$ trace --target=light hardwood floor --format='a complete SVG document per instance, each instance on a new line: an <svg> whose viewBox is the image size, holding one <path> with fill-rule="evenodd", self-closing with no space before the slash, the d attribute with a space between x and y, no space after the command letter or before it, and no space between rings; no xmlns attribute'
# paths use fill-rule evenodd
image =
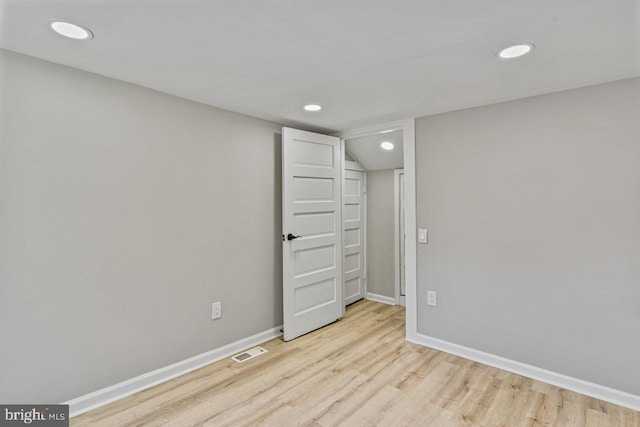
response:
<svg viewBox="0 0 640 427"><path fill-rule="evenodd" d="M451 355L404 341L404 312L402 308L363 300L349 307L345 319L288 343L275 339L261 345L270 352L242 364L226 359L72 419L71 426L136 426L140 425L195 426L358 426L362 425L447 427L452 426L640 426L640 413Z"/></svg>

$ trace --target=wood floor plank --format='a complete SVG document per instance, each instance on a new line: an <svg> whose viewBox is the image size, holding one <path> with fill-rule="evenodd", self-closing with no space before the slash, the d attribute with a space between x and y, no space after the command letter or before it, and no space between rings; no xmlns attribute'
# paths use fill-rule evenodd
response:
<svg viewBox="0 0 640 427"><path fill-rule="evenodd" d="M269 352L242 364L226 359L71 419L71 426L113 427L130 426L212 427L237 426L414 426L444 427L455 426L495 427L577 426L640 427L640 413L543 383L405 341L404 336L404 308L368 301L361 301L349 307L344 318L326 327L289 342L277 338L261 345Z"/></svg>

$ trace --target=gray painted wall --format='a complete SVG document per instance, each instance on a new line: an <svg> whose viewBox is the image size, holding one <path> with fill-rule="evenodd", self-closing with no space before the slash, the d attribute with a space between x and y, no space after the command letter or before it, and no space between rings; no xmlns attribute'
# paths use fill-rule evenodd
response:
<svg viewBox="0 0 640 427"><path fill-rule="evenodd" d="M2 117L0 156L0 402L61 402L280 325L282 321L281 266L280 126L173 97L133 85L0 50ZM211 301L223 301L223 319L210 321Z"/></svg>
<svg viewBox="0 0 640 427"><path fill-rule="evenodd" d="M372 293L395 298L394 233L394 170L385 170L367 171L367 291Z"/></svg>
<svg viewBox="0 0 640 427"><path fill-rule="evenodd" d="M418 327L420 333L640 395L640 225L640 78L418 119L417 123L417 192L418 226L429 228L429 245L418 245ZM438 290L438 307L426 306L426 289Z"/></svg>

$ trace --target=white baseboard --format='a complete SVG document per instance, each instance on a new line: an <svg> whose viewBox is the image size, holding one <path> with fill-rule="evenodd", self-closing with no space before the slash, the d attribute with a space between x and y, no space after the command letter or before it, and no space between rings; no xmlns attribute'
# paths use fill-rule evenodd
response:
<svg viewBox="0 0 640 427"><path fill-rule="evenodd" d="M563 388L631 409L640 411L640 396L621 391L537 367L460 345L417 333L413 339L408 338L409 341L484 364Z"/></svg>
<svg viewBox="0 0 640 427"><path fill-rule="evenodd" d="M386 304L392 305L396 305L396 301L395 298L368 292L366 294L366 299Z"/></svg>
<svg viewBox="0 0 640 427"><path fill-rule="evenodd" d="M282 335L281 331L282 325L223 346L218 348L155 370L71 400L62 403L69 406L70 417L74 417L88 411L123 398L138 392L200 368L217 361L233 355L241 351Z"/></svg>

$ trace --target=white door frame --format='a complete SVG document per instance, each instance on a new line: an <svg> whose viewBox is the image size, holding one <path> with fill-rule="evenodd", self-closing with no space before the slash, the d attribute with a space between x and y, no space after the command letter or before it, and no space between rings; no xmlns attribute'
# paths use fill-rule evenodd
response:
<svg viewBox="0 0 640 427"><path fill-rule="evenodd" d="M401 292L401 256L400 245L402 237L400 231L400 211L401 199L400 201L401 186L400 175L404 175L404 169L394 169L394 250L395 272L394 271L395 279L395 295L396 305L400 305L405 306L406 304L405 298L402 297Z"/></svg>
<svg viewBox="0 0 640 427"><path fill-rule="evenodd" d="M345 143L344 139L341 139L341 143L343 163L342 172L343 170L342 183L343 187L342 192L343 201L342 204L343 209L345 205L345 174L346 170L350 170L354 171L363 172L364 176L363 187L364 192L363 197L363 217L362 234L363 238L362 242L363 264L362 272L363 290L364 297L366 298L368 285L367 284L368 271L367 270L367 174L365 169L356 161L347 161L344 155L346 151L345 148ZM343 275L343 287L345 282L344 273ZM343 215L343 222L344 220L344 213Z"/></svg>
<svg viewBox="0 0 640 427"><path fill-rule="evenodd" d="M345 140L363 136L378 134L385 131L403 130L403 141L405 180L405 228L406 232L405 249L406 323L406 339L412 341L417 340L417 274L416 245L416 179L415 146L415 118L387 123L341 132L337 134L342 140L342 157L344 170L344 154Z"/></svg>

